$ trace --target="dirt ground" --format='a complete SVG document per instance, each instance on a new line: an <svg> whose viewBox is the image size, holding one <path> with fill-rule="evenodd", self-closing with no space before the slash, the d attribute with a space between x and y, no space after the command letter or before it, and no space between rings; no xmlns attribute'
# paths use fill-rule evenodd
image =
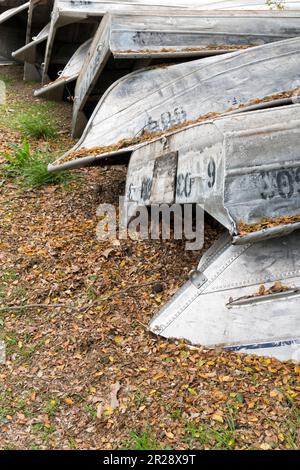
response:
<svg viewBox="0 0 300 470"><path fill-rule="evenodd" d="M183 344L158 338L149 333L146 327L150 319L185 280L190 269L196 266L201 254L185 251L183 242L140 242L136 241L100 242L96 240L97 208L101 202L118 203L118 198L124 191L126 169L121 167L83 170L76 172L77 178L66 185L50 185L34 190L23 189L17 179L8 179L3 171L5 160L2 156L0 179L0 338L6 342L8 362L0 367L0 449L298 449L300 444L299 425L300 367L290 363L218 351L190 350ZM15 108L41 103L31 95L35 85L22 82L22 67L0 68L0 79L5 75L8 91L8 104L0 112L0 151L6 151L10 143L22 141L20 134L9 125ZM51 104L60 130L59 137L48 141L31 141L32 147L55 152L69 148L72 142L68 135L71 119L71 104ZM208 221L205 233L205 251L219 235L220 229ZM43 303L44 307L3 310L8 306L26 306Z"/></svg>

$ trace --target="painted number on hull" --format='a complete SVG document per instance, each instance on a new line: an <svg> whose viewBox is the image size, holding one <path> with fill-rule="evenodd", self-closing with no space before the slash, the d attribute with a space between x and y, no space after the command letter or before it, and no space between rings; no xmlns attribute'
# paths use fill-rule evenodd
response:
<svg viewBox="0 0 300 470"><path fill-rule="evenodd" d="M193 184L194 182L189 171L186 174L182 173L178 174L177 179L176 192L177 196L181 198L183 197L187 198L191 196Z"/></svg>
<svg viewBox="0 0 300 470"><path fill-rule="evenodd" d="M141 191L141 198L144 202L150 199L151 196L152 180L151 178L145 177L142 182Z"/></svg>
<svg viewBox="0 0 300 470"><path fill-rule="evenodd" d="M187 114L185 110L180 106L173 110L164 112L160 115L159 119L155 120L150 115L144 127L144 130L150 132L156 132L163 131L169 129L174 126L181 124L185 122L187 118Z"/></svg>
<svg viewBox="0 0 300 470"><path fill-rule="evenodd" d="M216 164L213 158L211 158L208 165L208 171L207 169L208 177L208 186L209 188L213 188L215 186L216 178Z"/></svg>
<svg viewBox="0 0 300 470"><path fill-rule="evenodd" d="M261 197L266 200L270 200L279 195L283 199L291 199L295 195L300 194L300 167L293 169L288 169L269 171L264 171L260 172L260 176L262 184L262 188Z"/></svg>

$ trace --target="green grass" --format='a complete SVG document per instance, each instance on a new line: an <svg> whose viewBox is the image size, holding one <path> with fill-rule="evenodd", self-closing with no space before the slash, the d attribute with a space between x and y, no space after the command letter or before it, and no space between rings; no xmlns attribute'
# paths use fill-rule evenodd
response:
<svg viewBox="0 0 300 470"><path fill-rule="evenodd" d="M95 407L96 406L90 405L92 404L87 404L85 407L86 412L87 412L92 420L96 420L97 418L97 411Z"/></svg>
<svg viewBox="0 0 300 470"><path fill-rule="evenodd" d="M1 73L0 76L0 81L2 81L7 85L11 85L12 81L10 77L3 73Z"/></svg>
<svg viewBox="0 0 300 470"><path fill-rule="evenodd" d="M132 432L129 435L129 439L125 445L125 449L128 450L164 450L162 446L157 441L154 435L148 430L145 430L140 433Z"/></svg>
<svg viewBox="0 0 300 470"><path fill-rule="evenodd" d="M236 445L236 425L232 410L227 406L227 413L226 422L224 426L220 426L217 428L212 427L205 424L195 425L192 423L188 423L186 427L187 439L190 445L194 447L195 443L202 449L207 448L211 450L234 450Z"/></svg>
<svg viewBox="0 0 300 470"><path fill-rule="evenodd" d="M55 399L49 399L45 405L43 411L48 415L52 417L55 416L56 412L57 412L60 405L60 404L59 400Z"/></svg>
<svg viewBox="0 0 300 470"><path fill-rule="evenodd" d="M291 410L291 415L286 421L287 428L285 433L285 439L288 449L293 450L299 450L300 446L300 411L292 398L286 397L288 405Z"/></svg>
<svg viewBox="0 0 300 470"><path fill-rule="evenodd" d="M25 139L21 145L13 144L11 147L12 150L10 154L3 154L7 162L3 170L5 176L13 178L20 177L21 185L26 188L37 188L46 185L67 183L74 179L74 175L66 172L49 173L47 168L49 163L53 162L53 157L49 154L41 152L37 152L31 153L29 142Z"/></svg>
<svg viewBox="0 0 300 470"><path fill-rule="evenodd" d="M55 431L56 430L54 426L50 426L48 427L46 426L42 423L36 423L32 426L34 434L38 435L43 441L47 441L48 439Z"/></svg>
<svg viewBox="0 0 300 470"><path fill-rule="evenodd" d="M44 139L49 139L54 138L57 134L57 126L53 118L53 115L55 111L55 105L52 103L37 103L33 104L28 102L10 102L9 92L8 95L6 104L0 106L0 126L7 129L21 132L23 136L27 138ZM7 85L10 85L9 78L2 81Z"/></svg>
<svg viewBox="0 0 300 470"><path fill-rule="evenodd" d="M16 121L17 127L25 137L29 138L29 137L37 139L43 138L44 139L50 139L55 137L57 133L57 129L55 124L51 117L39 110L34 112L35 111L29 111L21 114L17 117Z"/></svg>
<svg viewBox="0 0 300 470"><path fill-rule="evenodd" d="M205 448L209 448L211 450L234 450L236 442L235 439L235 432L231 431L231 430L224 427L216 429L206 425L202 425L196 426L189 424L186 429L186 431L189 437L188 441L193 445L196 441L198 443L201 449Z"/></svg>

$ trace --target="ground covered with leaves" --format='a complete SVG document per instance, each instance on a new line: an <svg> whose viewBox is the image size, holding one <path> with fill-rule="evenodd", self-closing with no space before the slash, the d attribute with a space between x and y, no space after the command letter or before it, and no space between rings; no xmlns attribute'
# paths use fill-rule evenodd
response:
<svg viewBox="0 0 300 470"><path fill-rule="evenodd" d="M101 242L96 240L97 208L100 203L118 203L118 197L123 194L126 171L124 167L78 170L72 179L66 176L57 181L41 181L48 184L33 184L22 171L8 172L8 159L2 156L0 166L0 338L6 342L8 362L0 367L0 448L5 449L291 449L300 448L299 417L300 368L294 364L220 351L190 350L186 345L154 337L147 330L147 323L185 279L191 267L195 267L201 253L186 252L183 243L172 241L166 243L133 241ZM34 151L50 153L55 158L73 144L68 136L71 113L71 105L45 103L32 97L34 85L21 82L22 68L7 67L0 70L0 79L5 80L8 90L8 103L0 108L0 151L15 156L13 143L21 145L25 138ZM55 116L56 129L52 135L31 136L21 115L33 112ZM220 229L208 221L205 233L205 251L219 235Z"/></svg>

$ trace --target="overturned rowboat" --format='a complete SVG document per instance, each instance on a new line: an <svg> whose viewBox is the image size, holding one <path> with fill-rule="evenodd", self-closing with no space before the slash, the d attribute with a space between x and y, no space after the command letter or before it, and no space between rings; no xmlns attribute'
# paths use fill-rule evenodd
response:
<svg viewBox="0 0 300 470"><path fill-rule="evenodd" d="M0 2L0 34L1 38L0 43L0 55L7 59L12 59L12 52L17 48L24 44L26 37L27 19L29 4L31 2L17 1L10 2Z"/></svg>
<svg viewBox="0 0 300 470"><path fill-rule="evenodd" d="M33 36L29 42L13 52L12 56L16 59L31 64L35 65L36 64L40 66L42 64L44 57L44 48L43 43L44 45L48 37L50 29L50 23L47 23L42 29L36 36Z"/></svg>
<svg viewBox="0 0 300 470"><path fill-rule="evenodd" d="M91 48L84 64L75 89L75 99L73 113L73 136L81 135L91 111L95 107L101 96L110 85L122 76L143 67L178 61L182 62L194 58L220 54L244 48L255 46L299 36L300 28L300 14L296 12L281 12L277 11L255 12L246 11L210 12L193 11L183 12L174 11L166 13L128 14L109 14L103 19L93 40Z"/></svg>
<svg viewBox="0 0 300 470"><path fill-rule="evenodd" d="M214 117L226 112L273 106L277 104L292 102L294 93L299 84L300 38L295 38L218 56L167 67L162 67L134 72L115 83L101 98L81 138L74 148L49 167L50 171L96 164L99 159L130 151L143 142L155 139L169 131L185 127L190 124Z"/></svg>
<svg viewBox="0 0 300 470"><path fill-rule="evenodd" d="M296 232L286 237L238 246L233 246L227 234L214 244L201 260L197 269L190 274L190 279L150 323L150 331L165 338L181 338L196 346L220 347L235 351L273 357L283 360L300 361L300 261L299 257L300 243L300 235Z"/></svg>
<svg viewBox="0 0 300 470"><path fill-rule="evenodd" d="M108 12L125 11L126 13L131 12L141 12L145 11L151 7L155 7L155 11L163 11L170 12L175 9L187 10L191 8L201 10L234 9L269 10L270 8L264 0L236 1L222 1L216 2L213 0L129 0L126 1L118 0L107 1L103 0L93 0L86 2L75 2L71 0L55 0L51 21L51 24L45 52L43 79L43 84L47 83L48 75L51 75L49 68L54 59L58 43L63 39L68 42L68 38L73 29L73 34L72 41L77 43L77 47L90 37L92 37L89 24L93 18L100 20ZM300 9L300 0L290 1L285 3L285 9ZM78 35L71 25L77 24ZM58 31L62 28L62 32ZM82 40L80 44L80 37Z"/></svg>
<svg viewBox="0 0 300 470"><path fill-rule="evenodd" d="M44 33L48 22L50 19L53 6L55 0L30 0L28 15L28 20L26 36L26 45L30 44L33 38L38 38L36 41L36 47ZM38 58L38 54L36 54L36 48L31 48L31 55L28 61L22 57L19 57L19 60L23 60L24 64L24 80L39 80L41 76L41 64L43 60ZM17 58L15 54L12 55ZM41 30L42 34L40 35Z"/></svg>
<svg viewBox="0 0 300 470"><path fill-rule="evenodd" d="M167 338L185 339L192 344L210 347L223 347L230 350L275 357L279 359L300 361L300 262L299 258L300 234L296 230L300 228L300 160L298 150L300 142L300 104L286 106L232 115L188 127L141 147L132 154L129 165L126 186L124 223L126 224L140 212L142 206L170 206L170 213L185 204L198 204L229 230L203 257L197 269L191 273L190 279L150 323L150 331Z"/></svg>
<svg viewBox="0 0 300 470"><path fill-rule="evenodd" d="M26 31L24 40L19 41L12 46L12 57L16 60L24 63L24 80L39 79L42 75L39 73L40 65L43 59L43 55L38 56L36 49L37 49L39 43L47 38L45 25L49 21L53 4L53 0L31 0L23 4L22 7L24 14L24 25L22 29ZM15 34L17 38L19 33L17 30ZM13 18L14 22L15 25L15 18Z"/></svg>
<svg viewBox="0 0 300 470"><path fill-rule="evenodd" d="M56 0L54 6L51 21L49 35L47 39L43 69L43 83L47 82L47 75L49 75L49 67L55 59L53 57L60 46L61 40L66 42L76 43L78 47L85 41L92 37L96 31L99 24L106 13L123 7L127 9L133 8L134 9L140 4L146 2L139 1L123 3L119 1L113 1L107 2L100 0L95 0L87 2L77 2L62 0ZM154 3L149 0L147 5Z"/></svg>
<svg viewBox="0 0 300 470"><path fill-rule="evenodd" d="M204 207L205 211L229 230L235 244L245 244L284 235L300 228L300 162L298 149L300 144L300 103L287 106L227 116L180 130L139 148L132 153L128 169L125 199L134 213L137 207L155 204L199 204Z"/></svg>
<svg viewBox="0 0 300 470"><path fill-rule="evenodd" d="M66 87L71 86L72 88L72 93L68 88L68 93L69 97L72 97L74 93L74 85L72 86L77 79L81 71L87 54L91 45L92 40L88 40L82 45L78 49L71 58L67 64L61 72L59 72L59 77L54 81L50 83L35 91L34 94L37 97L41 97L57 101L62 100L64 96L64 92Z"/></svg>

